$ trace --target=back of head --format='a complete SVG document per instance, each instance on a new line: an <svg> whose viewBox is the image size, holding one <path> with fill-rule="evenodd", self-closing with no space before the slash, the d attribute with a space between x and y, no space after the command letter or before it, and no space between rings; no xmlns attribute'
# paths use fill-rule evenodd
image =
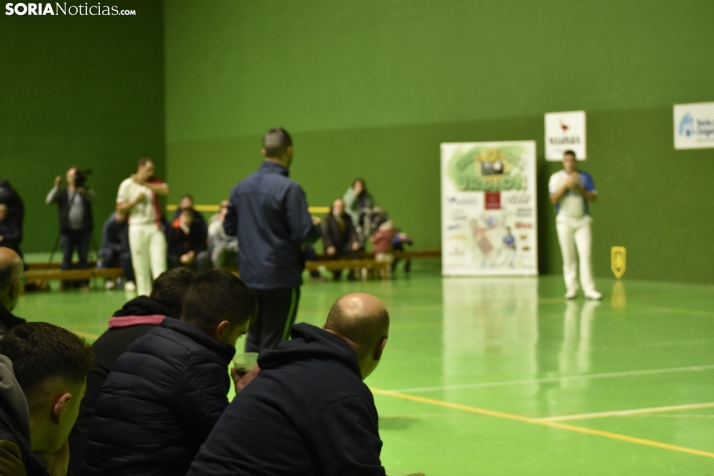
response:
<svg viewBox="0 0 714 476"><path fill-rule="evenodd" d="M265 151L265 157L269 158L278 159L282 157L286 154L288 147L292 147L292 140L287 131L280 127L275 127L266 132L263 138L263 148Z"/></svg>
<svg viewBox="0 0 714 476"><path fill-rule="evenodd" d="M196 280L199 276L197 272L187 267L179 267L167 271L163 273L154 281L152 290L150 297L167 307L172 311L169 317L179 318L182 313L184 299L190 287Z"/></svg>
<svg viewBox="0 0 714 476"><path fill-rule="evenodd" d="M21 291L22 285L20 281L23 273L23 263L21 258L14 250L4 247L0 247L0 303L4 305L9 311L14 308Z"/></svg>
<svg viewBox="0 0 714 476"><path fill-rule="evenodd" d="M356 351L360 362L370 357L382 340L388 338L389 328L389 315L387 309L379 299L368 294L357 293L344 296L335 303L330 310L325 325L325 329L350 340L357 346Z"/></svg>
<svg viewBox="0 0 714 476"><path fill-rule="evenodd" d="M83 386L88 371L92 368L93 359L91 347L81 338L66 330L48 323L30 322L14 328L0 341L0 353L5 355L12 361L15 375L26 397L31 412L36 408L45 404L50 394L57 391L55 387Z"/></svg>
<svg viewBox="0 0 714 476"><path fill-rule="evenodd" d="M21 257L12 249L4 247L0 247L0 292L6 290L12 283L14 281L19 278L23 270L23 265Z"/></svg>
<svg viewBox="0 0 714 476"><path fill-rule="evenodd" d="M253 319L256 313L257 302L254 294L241 280L229 272L221 270L212 270L198 277L190 287L184 298L181 320L189 323L211 334L221 321L228 321L233 325L241 325Z"/></svg>

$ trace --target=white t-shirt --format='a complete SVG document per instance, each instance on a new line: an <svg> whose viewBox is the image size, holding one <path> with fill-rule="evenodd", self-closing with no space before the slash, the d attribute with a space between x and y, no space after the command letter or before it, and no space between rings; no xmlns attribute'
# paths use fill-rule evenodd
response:
<svg viewBox="0 0 714 476"><path fill-rule="evenodd" d="M556 206L556 214L573 218L580 218L588 214L588 208L586 199L578 190L568 189ZM568 178L568 173L564 170L560 170L551 176L549 182L549 193L553 194L563 187ZM578 180L580 185L584 190L596 193L595 187L591 177L587 172L578 171Z"/></svg>
<svg viewBox="0 0 714 476"><path fill-rule="evenodd" d="M128 178L121 183L118 192L117 199L117 203L124 202L124 203L131 202L142 192L145 196L143 200L129 210L129 225L140 225L155 224L156 220L156 216L152 201L153 194L152 190L147 187L136 182L132 179Z"/></svg>

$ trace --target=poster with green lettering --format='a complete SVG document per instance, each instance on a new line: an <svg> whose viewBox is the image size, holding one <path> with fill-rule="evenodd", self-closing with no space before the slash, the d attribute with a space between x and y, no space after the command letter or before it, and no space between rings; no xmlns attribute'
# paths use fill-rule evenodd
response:
<svg viewBox="0 0 714 476"><path fill-rule="evenodd" d="M444 275L537 275L536 165L535 142L530 141L512 142L464 143L441 143L442 181L442 271Z"/></svg>
<svg viewBox="0 0 714 476"><path fill-rule="evenodd" d="M520 145L489 146L476 145L461 148L455 151L448 164L448 176L453 182L458 191L492 191L525 190L527 186L526 181L528 161L523 159L525 148Z"/></svg>

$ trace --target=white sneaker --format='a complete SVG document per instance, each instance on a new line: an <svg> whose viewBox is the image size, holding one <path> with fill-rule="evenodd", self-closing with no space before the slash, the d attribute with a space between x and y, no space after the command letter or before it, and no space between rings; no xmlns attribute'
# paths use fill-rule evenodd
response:
<svg viewBox="0 0 714 476"><path fill-rule="evenodd" d="M587 299L596 300L601 300L603 296L602 295L602 294L594 290L593 291L587 292L586 291L585 296Z"/></svg>
<svg viewBox="0 0 714 476"><path fill-rule="evenodd" d="M107 290L111 290L115 289L116 285L115 281L113 280L107 280L105 283L105 289Z"/></svg>
<svg viewBox="0 0 714 476"><path fill-rule="evenodd" d="M568 291L564 296L565 299L575 299L577 295L577 290L575 291Z"/></svg>
<svg viewBox="0 0 714 476"><path fill-rule="evenodd" d="M136 287L135 283L131 281L127 281L124 286L124 290L128 292L132 292L136 291Z"/></svg>

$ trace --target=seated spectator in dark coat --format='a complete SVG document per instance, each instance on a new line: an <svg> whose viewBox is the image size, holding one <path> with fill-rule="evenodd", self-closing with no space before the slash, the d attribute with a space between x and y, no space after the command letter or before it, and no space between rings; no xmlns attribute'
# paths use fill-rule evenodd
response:
<svg viewBox="0 0 714 476"><path fill-rule="evenodd" d="M226 264L236 265L238 256L238 246L237 237L226 235L223 225L229 204L228 200L221 201L221 208L219 213L211 217L208 229L208 234L209 252L214 269L222 269Z"/></svg>
<svg viewBox="0 0 714 476"><path fill-rule="evenodd" d="M7 179L0 179L0 204L6 205L7 209L7 219L13 224L15 229L19 230L18 249L14 250L22 257L23 256L19 249L19 245L22 241L24 216L24 203L16 191Z"/></svg>
<svg viewBox="0 0 714 476"><path fill-rule="evenodd" d="M7 205L3 204L0 204L0 246L14 250L18 255L22 256L19 244L22 236L21 231L15 221L10 219Z"/></svg>
<svg viewBox="0 0 714 476"><path fill-rule="evenodd" d="M26 322L25 320L14 315L12 313L22 292L23 286L25 282L24 271L24 267L20 256L14 251L8 248L0 248L0 339L13 328Z"/></svg>
<svg viewBox="0 0 714 476"><path fill-rule="evenodd" d="M305 323L292 326L292 340L280 343L277 349L264 350L257 359L260 370L254 380L237 395L223 414L193 463L187 476L337 475L384 476L385 471L380 462L381 441L378 429L378 417L372 394L363 381L377 367L388 339L389 315L383 304L373 296L365 294L352 294L339 299L332 308L322 329Z"/></svg>
<svg viewBox="0 0 714 476"><path fill-rule="evenodd" d="M168 318L133 343L116 361L102 388L95 407L95 415L90 424L85 461L85 474L106 476L117 475L183 476L221 414L228 405L227 395L229 387L228 365L235 353L235 341L246 332L256 310L256 298L241 280L226 271L213 270L197 278L186 294L180 320Z"/></svg>
<svg viewBox="0 0 714 476"><path fill-rule="evenodd" d="M191 210L193 217L195 223L196 223L207 232L208 226L202 213L194 209L194 201L192 195L188 194L184 194L181 198L178 207L174 213L172 220L172 222L178 218L182 211L187 209Z"/></svg>
<svg viewBox="0 0 714 476"><path fill-rule="evenodd" d="M168 260L169 268L174 268L180 266L186 266L192 268L200 273L206 270L210 263L210 257L207 248L207 231L195 222L191 210L185 209L181 213L174 221L169 231L168 242Z"/></svg>
<svg viewBox="0 0 714 476"><path fill-rule="evenodd" d="M135 291L134 276L128 238L128 228L127 215L119 210L112 213L103 226L103 239L101 248L99 251L100 263L98 267L103 269L121 266L124 275L125 283L124 288L128 291ZM106 289L113 289L116 285L113 280L106 280Z"/></svg>
<svg viewBox="0 0 714 476"><path fill-rule="evenodd" d="M323 229L322 238L326 254L333 259L346 258L354 259L360 246L355 229L350 217L345 210L343 199L336 199L329 213L324 217L322 231ZM341 276L341 271L334 271L334 277L337 281Z"/></svg>
<svg viewBox="0 0 714 476"><path fill-rule="evenodd" d="M31 322L14 328L0 342L0 391L0 474L16 476L66 476L68 472L69 451L67 437L75 421L86 383L86 374L92 364L91 349L83 340L71 332L47 323Z"/></svg>
<svg viewBox="0 0 714 476"><path fill-rule="evenodd" d="M182 312L185 294L198 276L196 272L187 268L177 268L163 273L154 281L150 296L139 296L129 301L109 319L108 328L92 345L95 358L93 366L87 377L87 390L75 425L69 438L70 450L70 468L74 476L81 476L85 474L83 465L84 461L89 424L94 415L95 405L101 389L117 358L136 340L161 323L165 317L179 318Z"/></svg>

